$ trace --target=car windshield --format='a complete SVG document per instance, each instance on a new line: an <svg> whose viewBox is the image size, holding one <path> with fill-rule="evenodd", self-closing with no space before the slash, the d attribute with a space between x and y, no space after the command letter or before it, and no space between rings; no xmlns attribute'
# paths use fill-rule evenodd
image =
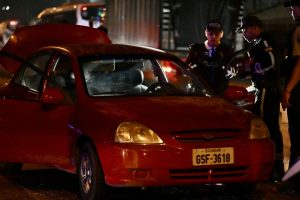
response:
<svg viewBox="0 0 300 200"><path fill-rule="evenodd" d="M82 71L87 91L90 96L100 96L141 95L177 95L184 96L182 95L205 96L212 96L211 91L205 86L188 71L182 62L178 62L168 59L138 58L108 57L110 58L101 58L81 59Z"/></svg>

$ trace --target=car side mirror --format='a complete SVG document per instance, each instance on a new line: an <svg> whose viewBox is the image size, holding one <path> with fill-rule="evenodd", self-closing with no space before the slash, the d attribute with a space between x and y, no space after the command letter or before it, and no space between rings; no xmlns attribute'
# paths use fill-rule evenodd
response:
<svg viewBox="0 0 300 200"><path fill-rule="evenodd" d="M246 88L242 86L238 86L230 85L226 90L224 95L224 99L238 106L251 111L253 107L255 99L255 95L253 93L249 93L247 89Z"/></svg>
<svg viewBox="0 0 300 200"><path fill-rule="evenodd" d="M42 103L48 105L53 105L61 103L64 101L64 96L62 92L61 93L60 89L56 88L46 88L44 91L44 92L41 98Z"/></svg>

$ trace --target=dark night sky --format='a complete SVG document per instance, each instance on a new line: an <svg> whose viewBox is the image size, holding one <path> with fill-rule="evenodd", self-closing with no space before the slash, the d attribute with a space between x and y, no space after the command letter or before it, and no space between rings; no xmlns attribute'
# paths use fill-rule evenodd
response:
<svg viewBox="0 0 300 200"><path fill-rule="evenodd" d="M59 5L66 2L70 2L67 0L1 0L0 3L0 22L7 19L18 19L23 24L28 24L31 19L41 11L45 8ZM8 11L4 9L8 6L9 4L10 8Z"/></svg>

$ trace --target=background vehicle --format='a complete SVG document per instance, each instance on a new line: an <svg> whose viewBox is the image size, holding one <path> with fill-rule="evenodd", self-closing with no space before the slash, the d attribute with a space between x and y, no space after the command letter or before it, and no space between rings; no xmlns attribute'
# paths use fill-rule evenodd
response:
<svg viewBox="0 0 300 200"><path fill-rule="evenodd" d="M34 25L36 24L57 23L66 23L93 27L97 28L105 22L106 18L106 7L104 3L69 3L54 7L48 8L39 13L35 20L30 24Z"/></svg>

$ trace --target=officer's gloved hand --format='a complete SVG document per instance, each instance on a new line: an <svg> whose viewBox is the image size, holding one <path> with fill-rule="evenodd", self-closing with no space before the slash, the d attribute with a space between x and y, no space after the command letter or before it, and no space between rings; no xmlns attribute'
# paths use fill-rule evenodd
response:
<svg viewBox="0 0 300 200"><path fill-rule="evenodd" d="M229 66L226 70L226 75L225 75L227 79L230 79L237 75L237 70L233 67Z"/></svg>

